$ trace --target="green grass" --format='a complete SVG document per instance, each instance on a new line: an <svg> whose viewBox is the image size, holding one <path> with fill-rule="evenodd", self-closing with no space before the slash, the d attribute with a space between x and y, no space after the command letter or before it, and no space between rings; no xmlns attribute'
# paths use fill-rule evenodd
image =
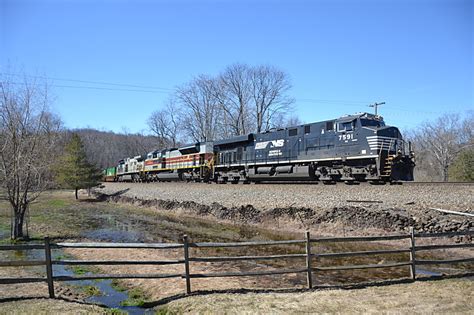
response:
<svg viewBox="0 0 474 315"><path fill-rule="evenodd" d="M107 309L105 312L106 315L127 315L128 313L128 312L120 310L121 309L113 308L109 308L111 309Z"/></svg>
<svg viewBox="0 0 474 315"><path fill-rule="evenodd" d="M114 290L119 292L123 292L127 291L127 288L117 279L113 279L111 282L111 286Z"/></svg>
<svg viewBox="0 0 474 315"><path fill-rule="evenodd" d="M72 255L65 253L60 254L62 255L58 255L54 257L55 260L59 260L59 261L63 260L72 259L73 257Z"/></svg>
<svg viewBox="0 0 474 315"><path fill-rule="evenodd" d="M101 296L102 294L102 293L98 287L91 285L87 285L82 287L83 292L87 294L89 296Z"/></svg>
<svg viewBox="0 0 474 315"><path fill-rule="evenodd" d="M62 208L70 205L71 203L70 204L69 200L59 199L49 199L44 205L44 207L51 208Z"/></svg>
<svg viewBox="0 0 474 315"><path fill-rule="evenodd" d="M133 288L128 291L128 299L125 300L121 302L120 303L121 306L142 306L147 302L148 298L147 294L141 289L139 288Z"/></svg>
<svg viewBox="0 0 474 315"><path fill-rule="evenodd" d="M83 275L91 271L87 268L82 266L73 266L70 268L72 272L76 275Z"/></svg>

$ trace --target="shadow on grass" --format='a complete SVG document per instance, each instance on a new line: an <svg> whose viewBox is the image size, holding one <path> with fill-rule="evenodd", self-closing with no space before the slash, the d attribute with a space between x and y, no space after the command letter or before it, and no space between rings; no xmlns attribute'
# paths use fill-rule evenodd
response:
<svg viewBox="0 0 474 315"><path fill-rule="evenodd" d="M334 290L338 289L345 290L349 290L362 289L372 287L381 287L399 284L404 284L415 283L411 278L403 278L401 279L380 281L374 282L367 282L354 284L338 285L315 286L311 289L266 289L239 289L217 290L196 291L189 294L178 294L155 301L149 302L145 302L142 307L145 308L150 308L163 305L173 301L192 296L202 296L214 294L247 294L251 293L254 294L277 293L297 293L312 292L322 290ZM457 274L423 277L417 278L416 282L425 281L434 281L448 279L455 279L467 277L474 277L474 272L468 272L466 273L461 273Z"/></svg>
<svg viewBox="0 0 474 315"><path fill-rule="evenodd" d="M239 289L217 290L196 291L189 294L179 294L164 298L156 301L146 302L140 308L152 308L157 306L161 306L173 301L192 296L202 296L216 294L254 294L277 293L296 293L313 292L323 290L334 290L338 289L345 290L349 290L362 289L372 287L381 287L399 284L409 284L415 282L407 277L402 279L381 281L342 285L324 286L316 286L311 289ZM474 277L474 272L457 274L425 277L417 278L416 282L423 281L434 281L448 279L456 279L468 277ZM43 296L24 296L22 297L16 297L0 298L0 303L20 301L26 301L34 299L42 299L47 300L50 298ZM88 303L80 300L70 299L63 297L57 297L56 300L61 300L67 302L72 302L85 305L96 305L105 309L108 308L101 304Z"/></svg>

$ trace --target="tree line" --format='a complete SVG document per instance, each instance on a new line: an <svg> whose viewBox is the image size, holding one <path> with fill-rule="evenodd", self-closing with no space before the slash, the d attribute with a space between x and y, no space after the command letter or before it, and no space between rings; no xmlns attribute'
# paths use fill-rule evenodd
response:
<svg viewBox="0 0 474 315"><path fill-rule="evenodd" d="M462 116L456 113L445 114L432 121L426 121L416 128L408 132L407 138L413 142L416 156L415 180L422 181L474 181L474 112L472 111Z"/></svg>

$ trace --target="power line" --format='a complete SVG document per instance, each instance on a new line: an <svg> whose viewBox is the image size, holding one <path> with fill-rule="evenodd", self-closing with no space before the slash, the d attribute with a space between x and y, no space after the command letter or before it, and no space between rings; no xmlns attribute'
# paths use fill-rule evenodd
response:
<svg viewBox="0 0 474 315"><path fill-rule="evenodd" d="M145 89L161 90L168 91L174 91L174 89L161 87L137 85L133 84L116 83L101 81L80 80L78 79L56 78L57 77L40 76L26 75L11 73L0 73L2 75L18 76L20 77L24 76L34 78L38 78L50 80L61 81L75 82L82 83L98 84L103 85L109 85L116 86L131 87Z"/></svg>
<svg viewBox="0 0 474 315"><path fill-rule="evenodd" d="M54 87L65 88L86 89L100 90L115 91L137 92L154 93L167 93L169 92L161 91L146 90L134 89L127 89L113 88L99 87L85 86L81 86L63 85L49 84L49 86ZM26 83L14 82L1 82L4 83L19 85L27 85Z"/></svg>
<svg viewBox="0 0 474 315"><path fill-rule="evenodd" d="M317 103L343 103L348 104L346 103L351 103L354 105L359 104L364 105L371 102L368 101L342 100L321 99L306 98L303 98L301 99L296 99L296 101L304 102Z"/></svg>

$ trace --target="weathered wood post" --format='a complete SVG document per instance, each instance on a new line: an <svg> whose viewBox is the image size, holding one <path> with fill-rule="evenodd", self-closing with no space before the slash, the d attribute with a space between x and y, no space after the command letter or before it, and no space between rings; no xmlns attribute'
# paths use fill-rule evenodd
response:
<svg viewBox="0 0 474 315"><path fill-rule="evenodd" d="M189 267L189 251L188 236L186 235L183 236L183 240L184 248L183 246L184 252L184 260L185 270L186 290L186 294L190 294L191 292L190 272Z"/></svg>
<svg viewBox="0 0 474 315"><path fill-rule="evenodd" d="M53 275L52 264L51 252L50 241L49 237L45 237L44 241L45 243L45 256L46 268L47 280L49 296L51 298L55 298L54 289Z"/></svg>
<svg viewBox="0 0 474 315"><path fill-rule="evenodd" d="M311 289L313 285L312 284L312 277L311 258L311 247L310 232L308 231L307 230L305 234L306 238L306 257L307 277L307 285L309 289Z"/></svg>
<svg viewBox="0 0 474 315"><path fill-rule="evenodd" d="M410 273L411 278L414 282L416 279L416 266L415 247L415 241L414 228L410 226L410 268L411 266Z"/></svg>

